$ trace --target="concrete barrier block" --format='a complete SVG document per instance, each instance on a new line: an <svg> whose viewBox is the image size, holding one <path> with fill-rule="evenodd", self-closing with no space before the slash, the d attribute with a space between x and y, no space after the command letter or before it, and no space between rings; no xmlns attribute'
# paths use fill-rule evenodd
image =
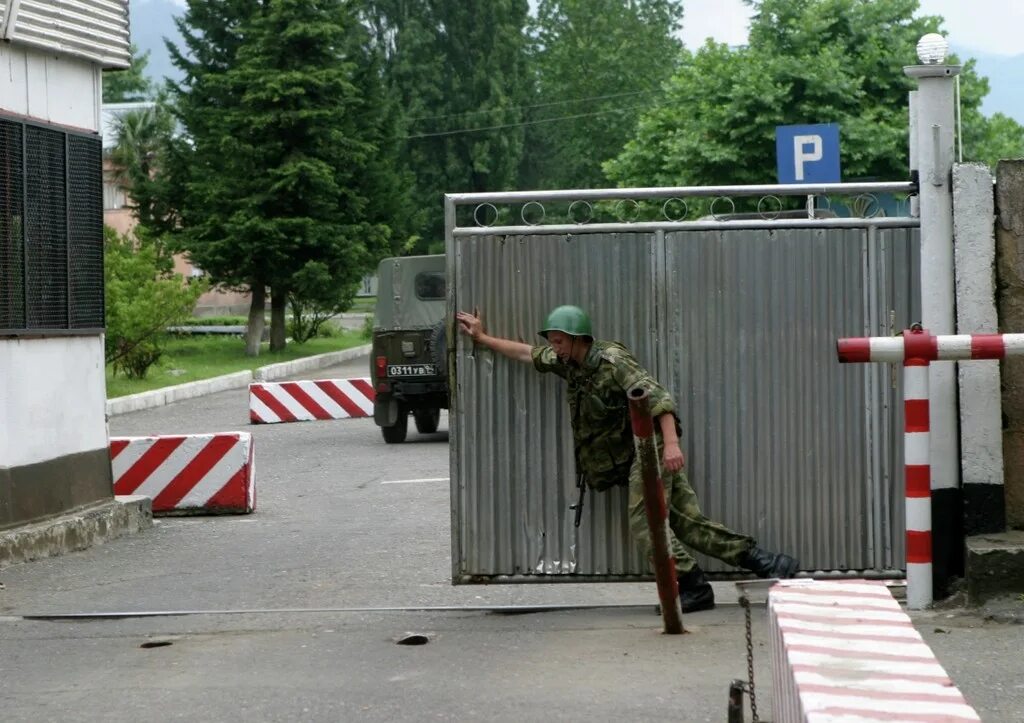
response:
<svg viewBox="0 0 1024 723"><path fill-rule="evenodd" d="M775 584L769 592L768 607L773 686L773 719L782 723L803 722L890 720L981 721L977 713L965 700L883 581L857 580L826 581L790 580Z"/></svg>
<svg viewBox="0 0 1024 723"><path fill-rule="evenodd" d="M152 499L153 515L192 514L245 514L255 511L256 495L253 439L248 432L229 432L215 434L120 437L111 438L110 447L115 495L143 495Z"/></svg>
<svg viewBox="0 0 1024 723"><path fill-rule="evenodd" d="M249 389L250 420L252 424L264 424L363 417L372 416L375 394L369 378L355 378L282 382L251 383Z"/></svg>

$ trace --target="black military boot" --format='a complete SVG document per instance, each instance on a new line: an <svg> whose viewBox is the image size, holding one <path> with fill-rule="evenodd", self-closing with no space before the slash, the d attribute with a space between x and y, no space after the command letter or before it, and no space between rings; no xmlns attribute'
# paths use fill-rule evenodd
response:
<svg viewBox="0 0 1024 723"><path fill-rule="evenodd" d="M797 559L787 554L770 552L754 544L743 556L740 562L740 566L755 573L762 578L770 577L784 579L793 577L799 566Z"/></svg>
<svg viewBox="0 0 1024 723"><path fill-rule="evenodd" d="M697 564L692 569L678 575L679 594L682 613L688 613L712 609L715 605L713 589L705 577L704 572Z"/></svg>

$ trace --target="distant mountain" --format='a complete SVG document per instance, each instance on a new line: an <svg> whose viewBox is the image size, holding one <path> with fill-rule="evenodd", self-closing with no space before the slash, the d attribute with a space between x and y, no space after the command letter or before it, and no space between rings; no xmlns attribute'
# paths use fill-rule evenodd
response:
<svg viewBox="0 0 1024 723"><path fill-rule="evenodd" d="M171 0L129 0L129 11L131 38L141 52L150 51L146 74L155 81L162 84L164 78L181 79L181 72L172 64L163 39L167 38L180 47L183 43L174 21L174 17L183 15L184 8Z"/></svg>
<svg viewBox="0 0 1024 723"><path fill-rule="evenodd" d="M1024 54L1012 56L995 55L969 48L953 48L962 61L971 58L977 59L977 72L989 80L990 91L983 101L982 110L987 116L999 111L1024 125Z"/></svg>

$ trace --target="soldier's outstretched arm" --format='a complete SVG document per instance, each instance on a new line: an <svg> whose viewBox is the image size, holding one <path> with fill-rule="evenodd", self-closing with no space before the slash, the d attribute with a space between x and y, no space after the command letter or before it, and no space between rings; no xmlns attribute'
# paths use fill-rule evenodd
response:
<svg viewBox="0 0 1024 723"><path fill-rule="evenodd" d="M456 316L460 331L468 336L476 343L480 344L513 360L532 364L532 348L529 344L487 334L479 314L459 311Z"/></svg>

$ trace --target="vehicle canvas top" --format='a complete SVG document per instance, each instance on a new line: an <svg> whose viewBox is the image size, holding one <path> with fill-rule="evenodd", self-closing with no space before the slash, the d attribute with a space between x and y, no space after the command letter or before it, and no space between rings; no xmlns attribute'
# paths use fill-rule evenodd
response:
<svg viewBox="0 0 1024 723"><path fill-rule="evenodd" d="M439 254L384 259L378 266L378 286L374 325L375 330L430 328L443 320L446 310L445 255Z"/></svg>

